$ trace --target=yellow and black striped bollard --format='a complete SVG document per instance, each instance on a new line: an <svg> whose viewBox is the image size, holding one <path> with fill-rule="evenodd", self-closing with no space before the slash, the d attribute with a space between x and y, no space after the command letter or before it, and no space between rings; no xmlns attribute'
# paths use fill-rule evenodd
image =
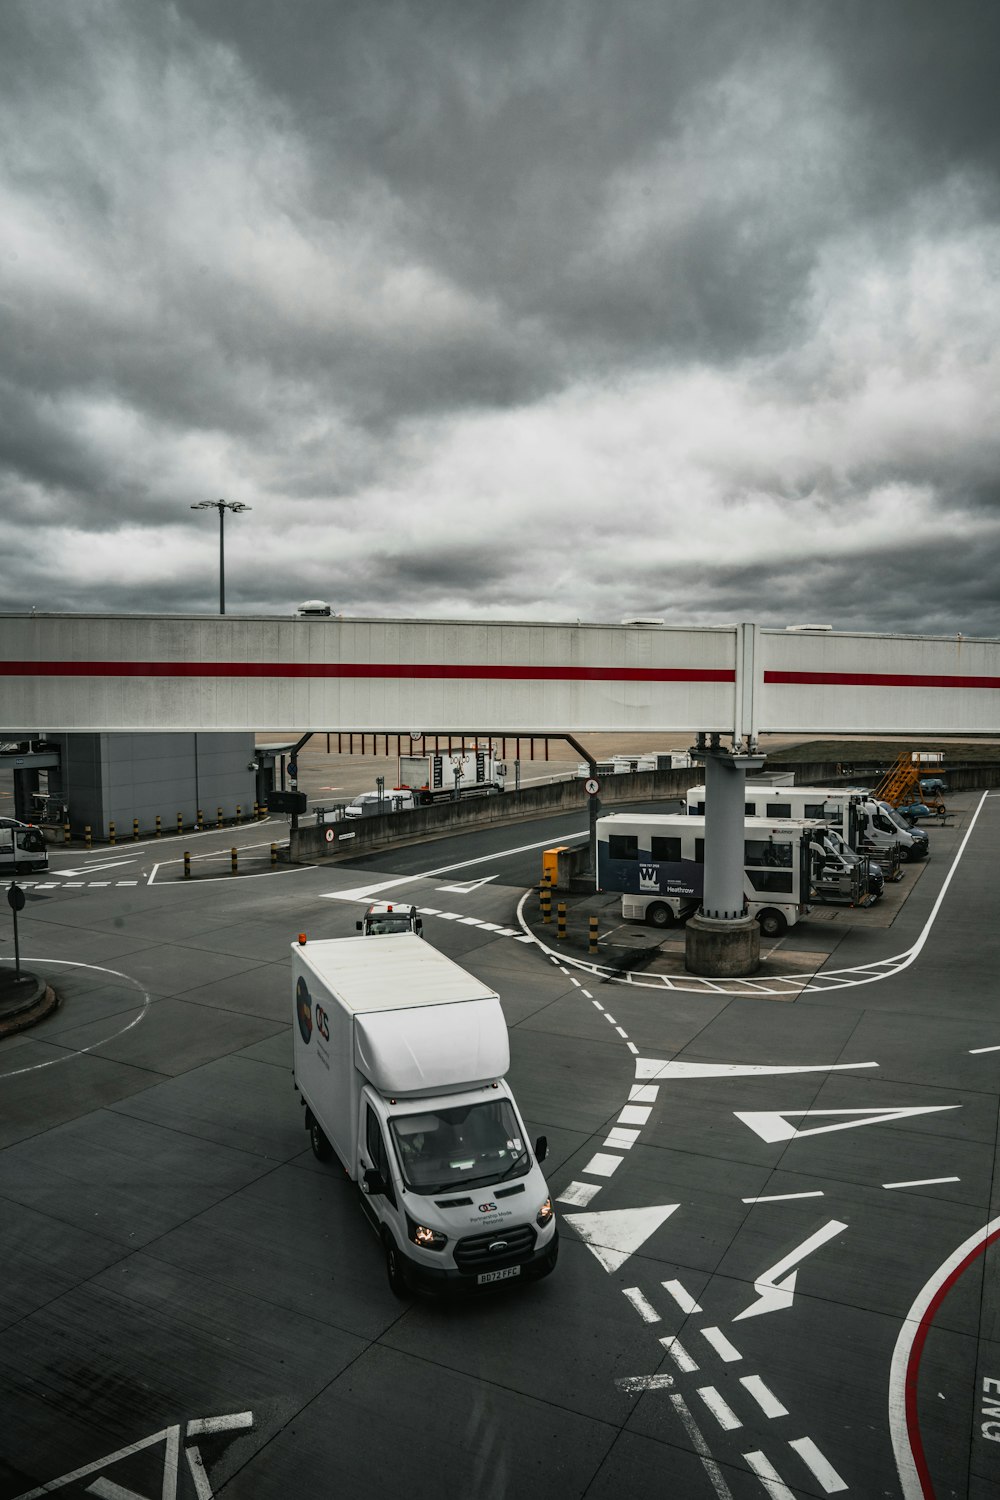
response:
<svg viewBox="0 0 1000 1500"><path fill-rule="evenodd" d="M595 956L599 951L598 940L599 918L592 914L589 918L589 953Z"/></svg>
<svg viewBox="0 0 1000 1500"><path fill-rule="evenodd" d="M138 818L133 818L133 831L132 835L133 841L138 841L139 837L139 822Z"/></svg>
<svg viewBox="0 0 1000 1500"><path fill-rule="evenodd" d="M84 829L85 837L85 845L87 849L92 849L92 830L91 825L87 824Z"/></svg>
<svg viewBox="0 0 1000 1500"><path fill-rule="evenodd" d="M238 855L236 847L231 847L231 874L237 874L238 860Z"/></svg>
<svg viewBox="0 0 1000 1500"><path fill-rule="evenodd" d="M547 885L540 888L539 899L543 923L547 924L551 924L551 892Z"/></svg>
<svg viewBox="0 0 1000 1500"><path fill-rule="evenodd" d="M109 844L114 847L116 843L116 833L115 824L112 820L109 824Z"/></svg>
<svg viewBox="0 0 1000 1500"><path fill-rule="evenodd" d="M557 906L557 939L561 940L566 938L566 904L561 902Z"/></svg>
<svg viewBox="0 0 1000 1500"><path fill-rule="evenodd" d="M189 852L185 851L183 856L184 874L184 879L189 879L191 876L191 857Z"/></svg>
<svg viewBox="0 0 1000 1500"><path fill-rule="evenodd" d="M270 846L270 862L272 866L276 866L278 858L277 844L273 842Z"/></svg>
<svg viewBox="0 0 1000 1500"><path fill-rule="evenodd" d="M183 822L182 815L179 811L177 817L177 832L178 834L182 833L183 829Z"/></svg>
<svg viewBox="0 0 1000 1500"><path fill-rule="evenodd" d="M223 825L223 810L220 805L217 809L217 828L221 828Z"/></svg>
<svg viewBox="0 0 1000 1500"><path fill-rule="evenodd" d="M160 839L161 836L161 817L158 813L155 817L155 836Z"/></svg>

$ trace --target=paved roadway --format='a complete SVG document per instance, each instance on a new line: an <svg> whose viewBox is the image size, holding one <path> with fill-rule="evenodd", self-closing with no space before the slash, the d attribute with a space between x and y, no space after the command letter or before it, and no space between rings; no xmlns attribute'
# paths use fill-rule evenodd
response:
<svg viewBox="0 0 1000 1500"><path fill-rule="evenodd" d="M519 900L538 871L537 847L565 837L575 820L529 825L382 854L351 867L269 871L265 828L55 858L20 916L22 955L60 989L62 1007L40 1026L0 1044L0 1493L276 1500L404 1492L414 1500L663 1496L710 1500L819 1496L994 1497L1000 1494L1000 1346L995 1249L1000 1030L995 882L1000 799L969 797L955 828L935 831L932 860L890 929L844 929L823 977L792 1001L609 984L538 947L518 921ZM512 1082L531 1132L549 1135L548 1175L562 1213L562 1257L552 1278L457 1305L397 1302L388 1290L377 1246L342 1174L310 1156L290 1080L288 945L304 929L312 939L350 934L367 892L416 900L426 912L425 936L499 989L512 1032ZM228 876L226 850L256 843L260 874ZM181 847L197 851L195 881L178 880Z"/></svg>

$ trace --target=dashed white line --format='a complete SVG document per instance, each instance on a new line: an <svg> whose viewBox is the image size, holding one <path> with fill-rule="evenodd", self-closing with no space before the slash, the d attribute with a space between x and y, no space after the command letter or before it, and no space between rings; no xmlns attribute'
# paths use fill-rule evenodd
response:
<svg viewBox="0 0 1000 1500"><path fill-rule="evenodd" d="M630 1125L641 1126L646 1124L652 1111L651 1107L628 1104L622 1108L616 1122L621 1125Z"/></svg>
<svg viewBox="0 0 1000 1500"><path fill-rule="evenodd" d="M725 1362L734 1362L742 1359L741 1353L718 1327L712 1326L700 1329L702 1336Z"/></svg>
<svg viewBox="0 0 1000 1500"><path fill-rule="evenodd" d="M758 1375L748 1375L740 1378L740 1383L757 1403L766 1416L773 1419L788 1415L787 1409L770 1390Z"/></svg>
<svg viewBox="0 0 1000 1500"><path fill-rule="evenodd" d="M601 1191L601 1185L572 1181L557 1197L556 1201L575 1206L585 1207L597 1193Z"/></svg>
<svg viewBox="0 0 1000 1500"><path fill-rule="evenodd" d="M958 1176L949 1176L936 1178L886 1183L881 1184L884 1189L895 1189L939 1184L953 1182L958 1182L962 1179Z"/></svg>
<svg viewBox="0 0 1000 1500"><path fill-rule="evenodd" d="M621 1163L623 1158L609 1154L601 1153L596 1153L591 1160L582 1170L595 1176L610 1177Z"/></svg>
<svg viewBox="0 0 1000 1500"><path fill-rule="evenodd" d="M744 1425L715 1387L711 1386L699 1388L697 1393L725 1432L740 1429Z"/></svg>
<svg viewBox="0 0 1000 1500"><path fill-rule="evenodd" d="M789 1441L789 1446L796 1451L827 1494L842 1492L848 1488L847 1484L828 1461L814 1442L807 1437Z"/></svg>
<svg viewBox="0 0 1000 1500"><path fill-rule="evenodd" d="M674 1380L672 1376L665 1374L652 1375L617 1378L615 1384L624 1392L629 1393L672 1388L674 1384Z"/></svg>
<svg viewBox="0 0 1000 1500"><path fill-rule="evenodd" d="M603 1144L607 1147L630 1150L641 1133L637 1130L631 1130L614 1127Z"/></svg>
<svg viewBox="0 0 1000 1500"><path fill-rule="evenodd" d="M719 1500L733 1500L732 1493L724 1478L720 1467L711 1456L711 1451L682 1396L676 1392L671 1394L670 1399L688 1434L690 1440L702 1463L704 1469L711 1482Z"/></svg>
<svg viewBox="0 0 1000 1500"><path fill-rule="evenodd" d="M681 1311L689 1314L703 1311L700 1304L688 1293L680 1281L676 1279L660 1283L677 1304Z"/></svg>
<svg viewBox="0 0 1000 1500"><path fill-rule="evenodd" d="M776 1195L766 1195L751 1197L745 1197L741 1201L746 1204L790 1201L798 1199L804 1199L824 1196L824 1192L820 1190L806 1192Z"/></svg>
<svg viewBox="0 0 1000 1500"><path fill-rule="evenodd" d="M771 1500L795 1500L794 1494L783 1481L773 1466L761 1451L743 1454L744 1459L748 1466L761 1482Z"/></svg>
<svg viewBox="0 0 1000 1500"><path fill-rule="evenodd" d="M979 1055L996 1051L1000 1051L1000 1045L995 1045L991 1046L973 1049L969 1049L969 1055Z"/></svg>
<svg viewBox="0 0 1000 1500"><path fill-rule="evenodd" d="M684 1347L677 1336L663 1336L659 1341L661 1345L674 1361L680 1370L687 1372L696 1372L699 1368L697 1363Z"/></svg>
<svg viewBox="0 0 1000 1500"><path fill-rule="evenodd" d="M656 1102L659 1090L659 1085L650 1085L634 1084L630 1087L629 1102L646 1102L651 1104Z"/></svg>
<svg viewBox="0 0 1000 1500"><path fill-rule="evenodd" d="M639 1314L643 1321L650 1324L661 1321L661 1316L644 1295L638 1287L622 1288L623 1294Z"/></svg>

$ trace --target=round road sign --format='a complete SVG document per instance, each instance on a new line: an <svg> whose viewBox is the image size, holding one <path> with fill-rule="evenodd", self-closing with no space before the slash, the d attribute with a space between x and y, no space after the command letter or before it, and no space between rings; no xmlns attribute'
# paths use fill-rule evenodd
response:
<svg viewBox="0 0 1000 1500"><path fill-rule="evenodd" d="M12 910L16 912L22 910L25 904L25 892L21 887L13 882L7 891L7 901Z"/></svg>
<svg viewBox="0 0 1000 1500"><path fill-rule="evenodd" d="M329 844L335 841L335 830L332 828L327 828L324 835L325 839Z"/></svg>
<svg viewBox="0 0 1000 1500"><path fill-rule="evenodd" d="M588 778L585 783L585 791L592 796L597 794L599 790L599 784L597 780L593 778Z"/></svg>

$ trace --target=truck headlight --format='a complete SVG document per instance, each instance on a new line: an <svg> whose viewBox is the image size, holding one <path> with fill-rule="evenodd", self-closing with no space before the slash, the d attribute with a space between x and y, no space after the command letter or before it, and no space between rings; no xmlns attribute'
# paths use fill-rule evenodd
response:
<svg viewBox="0 0 1000 1500"><path fill-rule="evenodd" d="M551 1196L543 1202L538 1211L536 1217L536 1221L539 1226L543 1227L549 1223L554 1217L554 1212L552 1204Z"/></svg>
<svg viewBox="0 0 1000 1500"><path fill-rule="evenodd" d="M419 1247L438 1251L443 1250L447 1242L447 1236L443 1233L426 1226L418 1224L407 1215L407 1229L410 1240Z"/></svg>

